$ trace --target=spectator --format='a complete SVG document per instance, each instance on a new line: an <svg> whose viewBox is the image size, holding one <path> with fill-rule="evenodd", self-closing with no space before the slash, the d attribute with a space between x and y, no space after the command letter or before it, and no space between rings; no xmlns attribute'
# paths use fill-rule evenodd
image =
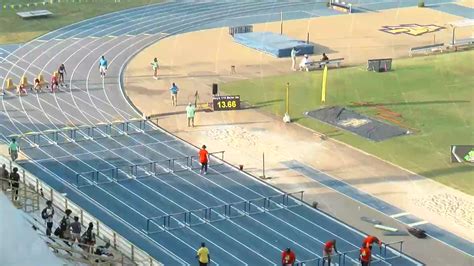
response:
<svg viewBox="0 0 474 266"><path fill-rule="evenodd" d="M101 56L100 60L99 61L99 69L101 77L104 78L108 68L108 63L106 59L105 60L105 56Z"/></svg>
<svg viewBox="0 0 474 266"><path fill-rule="evenodd" d="M92 252L93 250L93 246L94 246L96 241L95 234L93 230L93 224L94 223L90 222L86 231L81 237L81 242L87 246L83 246L83 249L88 252Z"/></svg>
<svg viewBox="0 0 474 266"><path fill-rule="evenodd" d="M64 85L65 83L65 77L64 79L66 72L66 70L64 64L61 64L58 69L59 78L58 82L60 83L58 84Z"/></svg>
<svg viewBox="0 0 474 266"><path fill-rule="evenodd" d="M157 73L159 68L158 61L156 57L155 57L152 63L151 64L153 71L153 77L154 79L158 79Z"/></svg>
<svg viewBox="0 0 474 266"><path fill-rule="evenodd" d="M47 206L42 210L41 215L42 217L45 221L47 226L46 233L47 236L51 236L53 224L53 220L54 212L55 214L54 208L52 205L52 201L50 200L49 199L46 203Z"/></svg>
<svg viewBox="0 0 474 266"><path fill-rule="evenodd" d="M295 254L294 253L289 247L282 252L282 259L281 257L282 262L282 266L293 266L295 262L296 258Z"/></svg>
<svg viewBox="0 0 474 266"><path fill-rule="evenodd" d="M328 56L324 53L322 55L321 61L320 59L321 63L319 65L320 68L326 64L326 60L327 61L329 60Z"/></svg>
<svg viewBox="0 0 474 266"><path fill-rule="evenodd" d="M70 225L71 233L71 240L74 244L77 241L79 244L81 240L81 231L82 227L80 222L79 221L79 217L75 216L74 219L74 223L73 221Z"/></svg>
<svg viewBox="0 0 474 266"><path fill-rule="evenodd" d="M333 254L333 250L336 252L338 252L336 246L336 241L334 238L333 240L327 241L324 246L323 248L323 252L322 265L324 266L327 259L329 266L331 265L331 257Z"/></svg>
<svg viewBox="0 0 474 266"><path fill-rule="evenodd" d="M194 126L194 120L196 108L190 102L186 108L187 118L188 127L190 127L192 125L193 128Z"/></svg>
<svg viewBox="0 0 474 266"><path fill-rule="evenodd" d="M27 90L26 92L25 84L20 83L17 87L17 94L21 96L22 95L27 95Z"/></svg>
<svg viewBox="0 0 474 266"><path fill-rule="evenodd" d="M170 89L171 94L172 106L177 106L177 100L179 88L177 87L175 83L172 83L172 85Z"/></svg>
<svg viewBox="0 0 474 266"><path fill-rule="evenodd" d="M11 143L9 145L9 149L8 147L9 154L11 157L12 161L14 161L18 158L19 146L15 138L12 138Z"/></svg>
<svg viewBox="0 0 474 266"><path fill-rule="evenodd" d="M70 231L71 223L70 216L72 212L70 209L66 209L65 214L66 214L62 219L58 228L60 229L54 234L63 239L70 239L71 235L70 236Z"/></svg>
<svg viewBox="0 0 474 266"><path fill-rule="evenodd" d="M3 191L4 191L10 188L9 173L7 169L5 164L4 163L0 169L0 181L2 185L1 186Z"/></svg>
<svg viewBox="0 0 474 266"><path fill-rule="evenodd" d="M207 174L208 165L209 161L209 155L206 149L206 145L203 145L201 150L199 152L199 159L201 166L200 174Z"/></svg>
<svg viewBox="0 0 474 266"><path fill-rule="evenodd" d="M34 83L33 90L37 92L37 93L42 91L42 88L40 80L37 78L35 78Z"/></svg>
<svg viewBox="0 0 474 266"><path fill-rule="evenodd" d="M12 199L13 201L17 201L18 199L18 193L20 182L20 176L18 173L18 168L16 167L14 167L11 174L10 175L11 184L12 188Z"/></svg>
<svg viewBox="0 0 474 266"><path fill-rule="evenodd" d="M59 89L59 84L57 76L54 73L51 78L51 84L50 82L51 88L51 93L53 93L57 90Z"/></svg>
<svg viewBox="0 0 474 266"><path fill-rule="evenodd" d="M299 54L299 50L296 50L296 47L293 47L290 54L292 62L292 65L291 70L296 71L296 56L298 52Z"/></svg>
<svg viewBox="0 0 474 266"><path fill-rule="evenodd" d="M98 246L95 251L94 254L99 256L106 257L113 257L113 254L109 251L110 243L108 242L103 246ZM101 262L98 258L96 261L97 262Z"/></svg>
<svg viewBox="0 0 474 266"><path fill-rule="evenodd" d="M370 265L371 257L371 246L363 245L360 249L360 254L359 259L361 263L362 266L366 266Z"/></svg>
<svg viewBox="0 0 474 266"><path fill-rule="evenodd" d="M322 55L321 61L328 61L329 60L328 56L324 53Z"/></svg>
<svg viewBox="0 0 474 266"><path fill-rule="evenodd" d="M199 264L201 266L207 266L210 262L211 260L208 248L206 247L204 241L203 243L202 241L201 246L197 251L196 259L197 258L199 262Z"/></svg>

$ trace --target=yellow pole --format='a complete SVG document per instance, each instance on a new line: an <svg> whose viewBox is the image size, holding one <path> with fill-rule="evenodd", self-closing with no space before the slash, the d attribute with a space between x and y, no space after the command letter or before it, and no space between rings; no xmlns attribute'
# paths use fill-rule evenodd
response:
<svg viewBox="0 0 474 266"><path fill-rule="evenodd" d="M281 10L280 23L280 35L284 34L283 33L283 13Z"/></svg>
<svg viewBox="0 0 474 266"><path fill-rule="evenodd" d="M328 73L327 65L326 64L323 71L322 86L321 102L324 103L325 103L326 99L326 95L327 79L327 71Z"/></svg>
<svg viewBox="0 0 474 266"><path fill-rule="evenodd" d="M289 81L286 86L286 114L289 114Z"/></svg>

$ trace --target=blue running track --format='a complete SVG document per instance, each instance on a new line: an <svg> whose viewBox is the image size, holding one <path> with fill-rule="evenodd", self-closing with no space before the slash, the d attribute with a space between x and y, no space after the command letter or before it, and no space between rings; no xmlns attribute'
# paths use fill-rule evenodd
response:
<svg viewBox="0 0 474 266"><path fill-rule="evenodd" d="M195 250L203 240L208 245L215 265L278 265L282 248L292 247L297 254L299 262L308 261L307 265L318 265L323 243L330 239L337 239L338 249L346 254L334 259L341 265L354 265L358 255L357 251L364 234L309 206L299 200L300 193L288 195L228 165L216 153L211 160L211 166L208 176L199 174L195 157L198 150L147 121L141 121L141 115L129 102L122 90L122 72L131 57L146 47L168 36L185 32L221 26L271 21L279 18L276 14L283 10L285 19L291 19L336 14L327 10L321 1L176 1L108 14L59 29L21 46L0 60L0 81L5 89L5 77L13 78L16 84L23 74L31 81L41 72L47 80L62 62L67 67L66 84L56 93L33 93L19 98L9 91L1 98L0 131L3 143L13 135L21 137L21 147L27 159L19 162L22 166L76 203L155 258L167 265L195 265ZM384 254L376 254L374 265L419 265L421 264L389 247ZM107 75L102 81L98 73L98 58L104 54L110 63Z"/></svg>

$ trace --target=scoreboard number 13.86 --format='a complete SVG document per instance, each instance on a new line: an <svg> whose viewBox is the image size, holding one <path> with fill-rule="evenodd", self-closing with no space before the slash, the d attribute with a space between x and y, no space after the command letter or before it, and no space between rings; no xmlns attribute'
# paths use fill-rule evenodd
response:
<svg viewBox="0 0 474 266"><path fill-rule="evenodd" d="M232 96L215 96L213 99L213 107L214 111L238 110L240 109L240 96L236 95Z"/></svg>

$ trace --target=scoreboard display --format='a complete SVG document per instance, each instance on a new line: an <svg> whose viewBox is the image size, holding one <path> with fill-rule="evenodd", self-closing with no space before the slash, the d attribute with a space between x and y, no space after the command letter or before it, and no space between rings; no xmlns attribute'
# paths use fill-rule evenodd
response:
<svg viewBox="0 0 474 266"><path fill-rule="evenodd" d="M239 110L240 108L240 96L238 95L234 95L232 96L214 96L213 101L213 107L214 111L220 111L235 110Z"/></svg>

